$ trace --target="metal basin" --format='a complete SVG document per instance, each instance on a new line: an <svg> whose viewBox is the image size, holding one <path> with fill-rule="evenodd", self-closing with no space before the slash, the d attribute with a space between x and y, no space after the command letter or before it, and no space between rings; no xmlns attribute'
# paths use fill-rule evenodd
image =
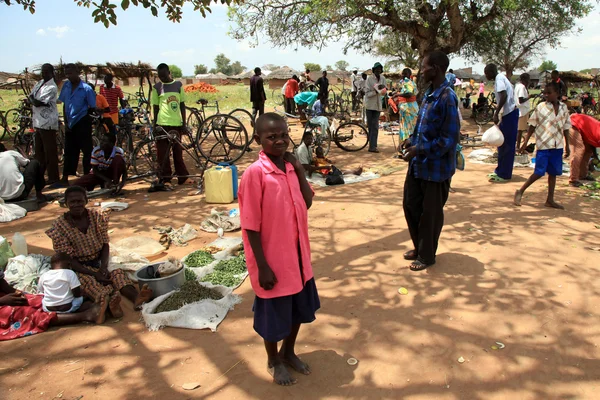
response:
<svg viewBox="0 0 600 400"><path fill-rule="evenodd" d="M154 278L155 274L159 266L164 262L158 262L160 263L151 264L144 267L139 270L135 273L140 289L144 284L148 284L149 288L153 290L154 294L154 298L160 296L179 288L185 281L184 268L169 276Z"/></svg>

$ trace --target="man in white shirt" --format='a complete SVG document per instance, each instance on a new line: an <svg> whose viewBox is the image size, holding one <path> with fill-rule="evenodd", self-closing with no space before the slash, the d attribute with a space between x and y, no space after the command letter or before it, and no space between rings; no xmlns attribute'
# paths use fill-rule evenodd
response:
<svg viewBox="0 0 600 400"><path fill-rule="evenodd" d="M54 67L47 63L42 65L41 71L43 79L38 82L34 87L28 99L32 105L33 123L33 127L35 130L34 142L35 150L35 157L39 162L44 170L48 171L48 184L51 184L59 180L58 152L57 148L56 135L59 124L59 116L56 103L58 95L58 89L54 79Z"/></svg>
<svg viewBox="0 0 600 400"><path fill-rule="evenodd" d="M379 150L377 149L378 139L379 117L382 110L382 97L386 95L387 90L386 85L386 79L382 74L383 70L383 66L378 62L374 64L372 70L373 74L369 75L366 81L364 91L365 93L365 97L364 101L365 105L369 139L369 152L375 153L379 153Z"/></svg>
<svg viewBox="0 0 600 400"><path fill-rule="evenodd" d="M520 74L520 81L515 86L515 101L519 110L518 134L517 139L517 144L516 148L519 149L521 145L522 136L523 132L528 130L528 121L530 109L530 105L528 89L527 89L530 83L530 75L526 73Z"/></svg>
<svg viewBox="0 0 600 400"><path fill-rule="evenodd" d="M351 86L352 110L355 111L356 109L356 102L357 88L355 84L356 81L360 79L360 78L357 74L358 70L356 69L355 68L350 76Z"/></svg>
<svg viewBox="0 0 600 400"><path fill-rule="evenodd" d="M498 165L494 173L488 175L489 181L496 183L504 182L512 178L518 128L519 110L516 106L513 86L505 75L499 73L496 64L488 64L485 68L484 72L488 80L495 82L494 90L495 90L497 106L493 118L494 123L498 125L504 137L504 142L502 146L498 147ZM502 120L500 123L500 116L502 116Z"/></svg>
<svg viewBox="0 0 600 400"><path fill-rule="evenodd" d="M6 201L18 201L26 199L35 186L36 192L36 196L39 202L43 202L47 199L42 193L45 184L43 168L37 160L29 160L19 153L11 150L7 151L4 145L0 142L0 198ZM25 169L21 172L20 167Z"/></svg>

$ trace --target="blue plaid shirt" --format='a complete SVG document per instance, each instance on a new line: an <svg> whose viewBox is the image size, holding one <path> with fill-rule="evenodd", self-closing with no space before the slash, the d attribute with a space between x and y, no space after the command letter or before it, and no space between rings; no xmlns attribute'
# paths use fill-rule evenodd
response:
<svg viewBox="0 0 600 400"><path fill-rule="evenodd" d="M413 174L415 178L431 181L442 182L450 178L454 175L456 167L456 146L458 141L460 129L460 121L458 109L458 99L456 94L451 88L447 80L432 93L432 87L428 89L423 99L415 129L410 139L411 145L417 147L417 155L410 161L409 173Z"/></svg>

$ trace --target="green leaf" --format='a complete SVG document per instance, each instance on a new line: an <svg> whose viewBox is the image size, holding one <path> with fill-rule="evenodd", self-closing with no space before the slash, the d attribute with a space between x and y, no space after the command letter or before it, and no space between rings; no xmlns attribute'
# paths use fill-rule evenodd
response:
<svg viewBox="0 0 600 400"><path fill-rule="evenodd" d="M106 28L109 28L109 21L106 19L105 20L104 18L103 23Z"/></svg>
<svg viewBox="0 0 600 400"><path fill-rule="evenodd" d="M124 10L127 10L130 4L130 1L128 0L122 0L121 4L121 8Z"/></svg>
<svg viewBox="0 0 600 400"><path fill-rule="evenodd" d="M151 11L153 16L157 17L158 15L158 10L155 6L151 6Z"/></svg>

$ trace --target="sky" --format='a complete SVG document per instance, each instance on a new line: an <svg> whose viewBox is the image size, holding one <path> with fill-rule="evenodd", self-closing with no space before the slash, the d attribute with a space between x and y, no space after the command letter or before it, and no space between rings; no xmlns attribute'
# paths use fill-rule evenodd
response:
<svg viewBox="0 0 600 400"><path fill-rule="evenodd" d="M352 68L367 69L380 60L375 57L354 52L343 55L343 43L332 43L321 51L305 48L298 50L275 48L266 41L259 43L258 47L251 48L247 42L238 42L227 35L230 24L227 17L227 8L219 5L205 18L186 5L181 23L172 23L160 12L158 18L153 17L149 10L133 6L124 12L118 8L118 25L107 29L101 24L94 24L91 15L92 10L76 6L73 0L36 1L36 12L32 15L17 6L6 6L0 1L0 37L6 38L0 43L0 71L19 72L26 68L47 62L57 63L62 56L64 62L80 61L91 64L110 62L132 62L143 61L155 65L162 62L178 65L185 75L193 75L195 64L204 64L212 69L216 54L223 53L233 61L239 61L249 69L267 64L285 65L302 70L304 62L315 62L323 66L332 65L339 60L347 60ZM600 66L600 6L578 24L584 30L581 34L563 39L563 49L549 49L545 58L556 62L560 70L578 70ZM483 73L483 64L471 64L460 58L452 58L451 69L473 65L475 72Z"/></svg>

